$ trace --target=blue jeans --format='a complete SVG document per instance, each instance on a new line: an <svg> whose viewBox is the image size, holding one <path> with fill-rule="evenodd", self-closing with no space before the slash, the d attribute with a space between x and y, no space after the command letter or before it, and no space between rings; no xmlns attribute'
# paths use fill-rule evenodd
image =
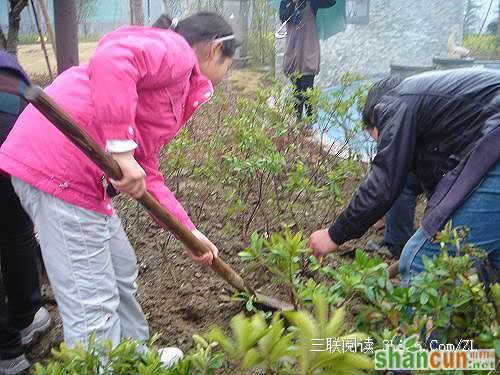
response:
<svg viewBox="0 0 500 375"><path fill-rule="evenodd" d="M396 257L400 255L402 249L415 232L414 224L414 220L417 196L422 192L418 178L414 175L410 173L407 178L405 186L402 192L385 216L384 241Z"/></svg>
<svg viewBox="0 0 500 375"><path fill-rule="evenodd" d="M490 170L483 180L460 207L455 212L450 219L454 227L458 226L469 227L470 233L465 240L485 251L492 267L493 274L497 279L500 271L500 161ZM432 238L428 238L424 231L420 227L404 247L400 260L400 269L403 285L408 285L412 276L424 270L423 261L424 256L431 259L441 253L440 246L432 241Z"/></svg>

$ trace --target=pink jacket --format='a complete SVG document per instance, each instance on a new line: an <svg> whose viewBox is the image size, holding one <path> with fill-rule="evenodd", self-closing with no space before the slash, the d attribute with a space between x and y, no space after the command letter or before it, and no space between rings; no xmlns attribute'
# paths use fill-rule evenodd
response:
<svg viewBox="0 0 500 375"><path fill-rule="evenodd" d="M201 74L195 53L183 37L172 31L146 27L129 27L120 29L107 35L100 41L90 62L68 70L61 75L45 90L64 109L104 148L107 140L134 140L138 145L134 156L146 173L147 189L190 230L194 229L194 225L179 202L165 185L164 179L159 170L159 150L171 141L200 105L209 100L213 94L212 83ZM112 215L112 206L103 186L103 173L33 107L29 106L22 114L0 150L0 169L47 193L67 202L103 214Z"/></svg>

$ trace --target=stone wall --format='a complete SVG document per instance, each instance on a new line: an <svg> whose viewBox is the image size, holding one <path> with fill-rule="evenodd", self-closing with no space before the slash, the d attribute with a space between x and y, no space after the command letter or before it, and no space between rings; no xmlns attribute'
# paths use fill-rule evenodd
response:
<svg viewBox="0 0 500 375"><path fill-rule="evenodd" d="M462 0L370 0L369 25L348 25L346 31L334 36L322 44L322 70L318 80L320 84L327 85L336 81L343 72L352 71L360 73L368 77L379 76L390 73L390 64L420 66L432 66L432 58L438 56L447 57L447 43L450 29L455 25L462 25L464 12Z"/></svg>

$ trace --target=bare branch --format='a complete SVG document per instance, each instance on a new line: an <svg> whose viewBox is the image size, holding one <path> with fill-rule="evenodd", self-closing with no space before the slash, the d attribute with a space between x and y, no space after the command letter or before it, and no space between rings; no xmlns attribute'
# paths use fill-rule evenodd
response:
<svg viewBox="0 0 500 375"><path fill-rule="evenodd" d="M28 0L10 0L9 25L9 27L6 44L6 50L11 53L17 55L18 36L19 32L21 13L28 3Z"/></svg>
<svg viewBox="0 0 500 375"><path fill-rule="evenodd" d="M130 0L130 7L132 24L135 25L144 25L143 1L141 0Z"/></svg>

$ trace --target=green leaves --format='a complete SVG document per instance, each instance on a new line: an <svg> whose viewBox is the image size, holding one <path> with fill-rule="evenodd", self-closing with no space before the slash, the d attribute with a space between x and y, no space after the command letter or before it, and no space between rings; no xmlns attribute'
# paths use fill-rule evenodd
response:
<svg viewBox="0 0 500 375"><path fill-rule="evenodd" d="M357 249L354 261L350 264L344 261L337 270L327 269L325 271L328 275L336 280L333 289L336 292L342 294L346 299L356 294L366 302L374 304L380 304L387 292L392 291L392 285L388 277L387 266L380 257L369 258L363 251Z"/></svg>
<svg viewBox="0 0 500 375"><path fill-rule="evenodd" d="M429 299L429 295L424 291L420 296L420 304L423 305L427 304L427 303Z"/></svg>
<svg viewBox="0 0 500 375"><path fill-rule="evenodd" d="M206 336L209 341L218 343L234 364L243 370L255 368L259 368L271 370L277 368L280 362L287 358L292 343L290 334L286 335L283 322L278 313L274 315L270 325L265 320L262 314L257 314L250 318L245 317L242 313L232 319L230 324L232 333L232 339L227 336L217 327L212 329Z"/></svg>
<svg viewBox="0 0 500 375"><path fill-rule="evenodd" d="M322 350L314 347L312 343L325 343L329 340L338 340L345 343L349 340L362 340L367 338L365 334L358 333L342 336L346 328L345 315L345 308L336 309L332 317L329 317L328 306L324 300L320 299L314 301L314 306L315 316L303 311L295 312L288 312L284 314L288 320L292 323L297 342L294 348L294 352L298 360L297 364L301 374L315 374L338 373L340 368L348 372L354 372L357 370L374 368L370 359L357 353L337 351L329 351L326 346Z"/></svg>
<svg viewBox="0 0 500 375"><path fill-rule="evenodd" d="M337 309L334 314L330 321L325 321L324 328L324 333L326 337L337 337L341 335L344 331L345 327L344 328L346 313L345 308L341 307L341 308Z"/></svg>
<svg viewBox="0 0 500 375"><path fill-rule="evenodd" d="M412 279L411 286L408 290L407 306L413 313L406 318L416 322L421 327L425 326L432 319L433 328L439 331L444 341L452 342L461 338L473 338L495 330L495 311L491 303L487 300L484 286L475 275L470 274L475 265L474 259L480 259L485 253L472 246L465 240L469 230L458 227L454 229L449 222L445 229L436 236L436 240L441 244L441 253L432 260L424 258L425 271L417 275Z"/></svg>
<svg viewBox="0 0 500 375"><path fill-rule="evenodd" d="M78 344L73 348L68 348L66 344L62 343L58 349L53 349L52 354L53 358L49 360L46 366L39 364L34 365L34 373L38 375L81 374L79 375L104 374L162 374L169 375L168 370L162 368L159 354L156 349L152 346L159 336L155 336L148 342L144 342L129 340L124 340L117 346L113 348L111 342L96 343L94 335L91 335L86 351L82 344ZM143 351L146 346L148 351Z"/></svg>
<svg viewBox="0 0 500 375"><path fill-rule="evenodd" d="M366 335L359 333L344 334L347 328L345 320L346 313L344 308L338 309L331 315L325 302L317 299L314 303L314 315L306 311L287 312L283 313L292 326L287 331L280 313L274 314L270 323L266 323L262 314L257 314L251 317L246 317L242 314L235 316L230 322L232 337L225 336L219 328L212 329L205 337L211 342L216 342L221 349L227 354L232 364L239 368L243 372L253 369L261 369L264 373L295 374L304 374L351 373L362 374L364 370L372 369L373 365L369 358L359 353L323 350L313 351L315 341L323 341L337 339L346 342L367 339Z"/></svg>
<svg viewBox="0 0 500 375"><path fill-rule="evenodd" d="M195 348L189 353L173 368L168 370L168 375L214 375L218 369L223 367L225 358L224 354L216 351L218 344L216 343L209 343L202 337L197 335L193 335L193 343L195 344Z"/></svg>
<svg viewBox="0 0 500 375"><path fill-rule="evenodd" d="M244 251L238 254L244 261L250 262L254 262L264 267L274 274L275 280L278 284L284 285L292 289L294 294L296 294L296 288L299 281L298 274L304 267L311 252L307 244L307 239L304 239L301 232L294 234L288 228L283 236L274 232L269 238L253 233L250 240L250 246Z"/></svg>

